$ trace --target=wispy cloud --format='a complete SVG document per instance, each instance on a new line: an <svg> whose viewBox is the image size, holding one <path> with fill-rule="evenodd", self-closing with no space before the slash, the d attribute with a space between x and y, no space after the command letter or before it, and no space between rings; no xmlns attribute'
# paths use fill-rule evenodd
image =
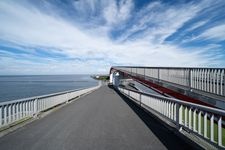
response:
<svg viewBox="0 0 225 150"><path fill-rule="evenodd" d="M199 37L201 38L212 39L218 41L218 40L221 41L225 40L225 24L220 24L222 25L218 25L211 28L202 33Z"/></svg>
<svg viewBox="0 0 225 150"><path fill-rule="evenodd" d="M199 50L195 46L190 49L166 42L165 39L178 31L183 26L205 8L202 3L183 3L172 5L161 2L151 2L146 6L139 9L135 8L135 2L131 0L123 0L118 2L113 0L107 1L88 0L78 1L68 1L68 4L59 1L57 4L46 1L40 1L36 3L27 1L0 1L0 20L3 20L0 25L0 47L5 45L11 48L2 47L0 50L1 69L0 74L31 74L88 73L103 72L107 73L111 65L134 65L157 66L218 66L218 64L222 64L220 60L212 58L212 54L208 55L204 55L208 49ZM218 39L222 39L224 34L224 26L218 26L201 33L203 37ZM193 30L205 24L204 20L194 24L189 30ZM26 54L19 54L14 51L18 48ZM213 38L213 33L216 33Z"/></svg>

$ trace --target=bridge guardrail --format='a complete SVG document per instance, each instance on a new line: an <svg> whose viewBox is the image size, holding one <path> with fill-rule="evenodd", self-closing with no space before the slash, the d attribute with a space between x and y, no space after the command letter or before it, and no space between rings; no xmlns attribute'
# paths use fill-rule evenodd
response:
<svg viewBox="0 0 225 150"><path fill-rule="evenodd" d="M170 67L172 68L166 67L133 67L119 66L117 67L111 67L113 68L121 71L135 76L138 75L149 77L155 79L159 81L164 81L184 86L189 88L190 89L194 89L217 95L224 96L225 96L225 68L176 68Z"/></svg>
<svg viewBox="0 0 225 150"><path fill-rule="evenodd" d="M126 96L130 97L134 101L140 105L141 107L145 107L149 108L155 112L167 118L176 125L177 129L183 128L207 141L220 148L224 148L225 142L225 128L223 128L224 125L222 120L225 115L225 111L223 110L209 107L192 103L179 100L178 99L170 98L153 94L145 93L124 88L125 87L118 87L119 91Z"/></svg>
<svg viewBox="0 0 225 150"><path fill-rule="evenodd" d="M67 102L72 99L89 92L99 88L99 86L83 89L79 89L67 91L56 93L45 95L27 98L17 100L2 102L0 104L0 128L11 124L18 121L26 118L35 116L41 112L49 109L60 104Z"/></svg>

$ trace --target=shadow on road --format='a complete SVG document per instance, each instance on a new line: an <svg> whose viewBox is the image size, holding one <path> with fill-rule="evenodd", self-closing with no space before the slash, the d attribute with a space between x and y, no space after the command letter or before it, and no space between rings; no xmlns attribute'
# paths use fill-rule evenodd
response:
<svg viewBox="0 0 225 150"><path fill-rule="evenodd" d="M115 90L117 93L128 105L139 117L154 134L167 148L168 149L174 149L172 150L179 149L185 150L196 149L203 149L196 145L195 146L195 147L192 146L187 143L181 139L170 130L163 125L160 121L153 117L148 113L141 108L134 102L119 92L120 91ZM111 85L107 86L112 89L114 89Z"/></svg>

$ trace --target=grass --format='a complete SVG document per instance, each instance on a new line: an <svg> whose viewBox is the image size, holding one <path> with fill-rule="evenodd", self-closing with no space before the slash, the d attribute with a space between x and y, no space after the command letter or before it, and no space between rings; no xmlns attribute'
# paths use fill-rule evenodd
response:
<svg viewBox="0 0 225 150"><path fill-rule="evenodd" d="M97 80L108 81L109 80L109 76L105 75L106 76L103 75L101 76L93 76L91 77Z"/></svg>
<svg viewBox="0 0 225 150"><path fill-rule="evenodd" d="M217 144L218 142L218 127L217 122L214 121L214 140ZM210 124L210 120L211 119L207 118L207 136L210 140L210 135L211 137L210 133L211 129ZM201 116L201 134L204 135L204 118L205 117ZM225 129L223 126L222 129L222 145L225 146ZM199 119L197 113L196 115L196 128L197 132L199 130L198 127L198 123ZM192 125L191 123L193 129L194 118L194 114L192 110L191 114L192 116ZM185 111L183 108L183 123L184 121L185 115ZM187 120L189 120L189 113L187 113Z"/></svg>

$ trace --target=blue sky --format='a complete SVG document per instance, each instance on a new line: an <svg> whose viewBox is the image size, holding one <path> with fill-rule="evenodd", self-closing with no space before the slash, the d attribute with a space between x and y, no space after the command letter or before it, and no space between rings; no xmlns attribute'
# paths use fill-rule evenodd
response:
<svg viewBox="0 0 225 150"><path fill-rule="evenodd" d="M0 0L0 75L15 74L67 74L90 73L108 73L110 66L117 65L154 66L207 67L225 67L225 0L195 0L191 1L185 0L40 0L36 1L30 0Z"/></svg>

